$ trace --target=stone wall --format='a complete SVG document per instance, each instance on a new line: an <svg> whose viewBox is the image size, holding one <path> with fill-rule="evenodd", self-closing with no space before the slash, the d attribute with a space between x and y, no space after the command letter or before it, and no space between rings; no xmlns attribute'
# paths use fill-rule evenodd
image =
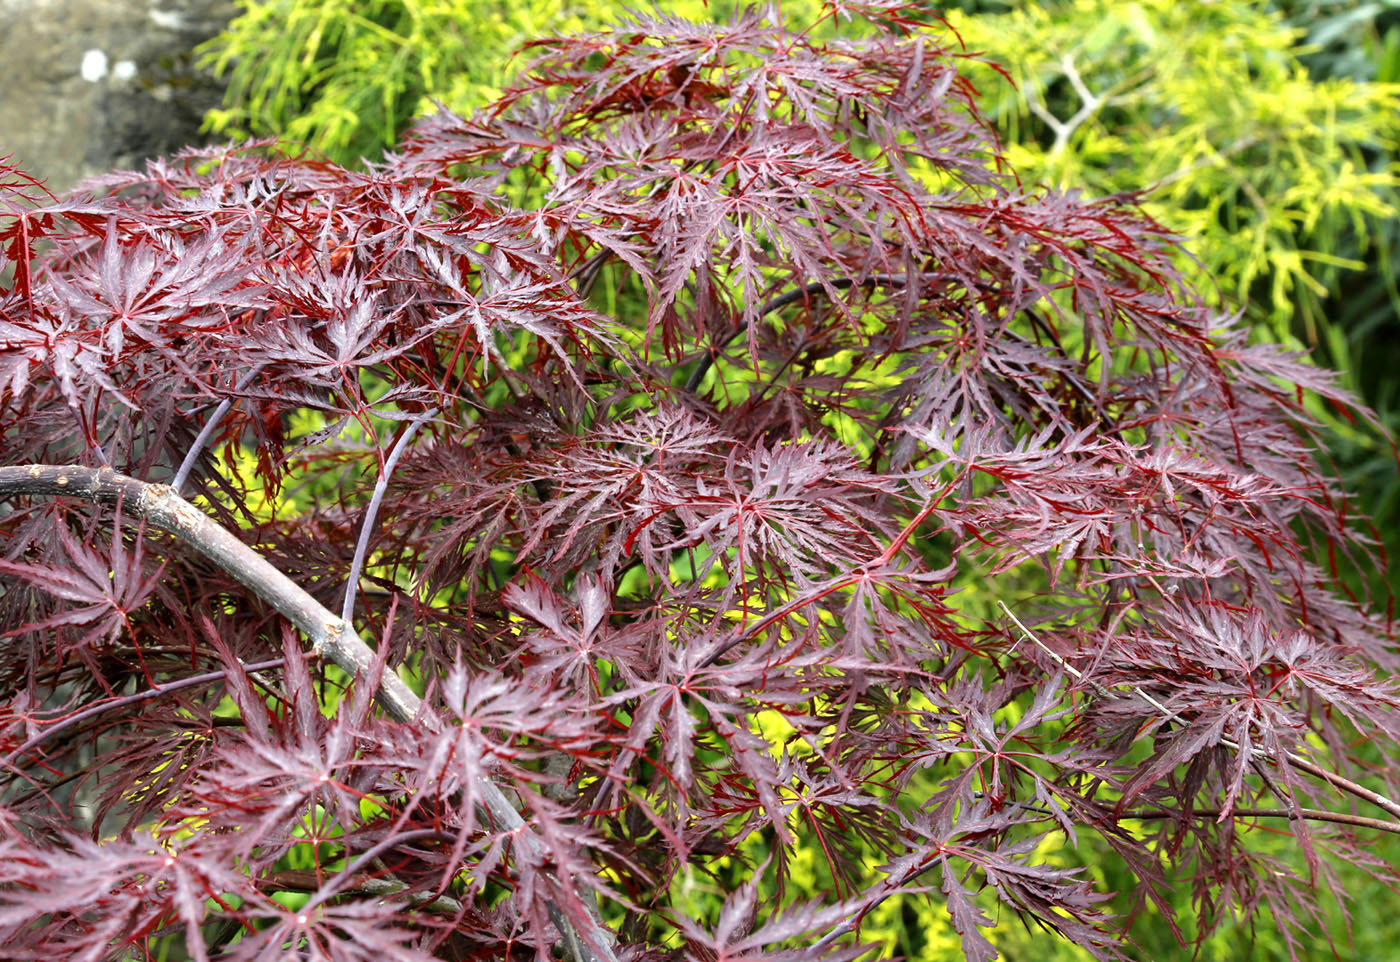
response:
<svg viewBox="0 0 1400 962"><path fill-rule="evenodd" d="M194 46L220 32L238 11L231 0L0 0L0 155L14 154L13 161L44 180L58 194L83 178L112 168L138 166L145 158L172 152L183 145L205 142L199 130L204 111L220 103L222 88L209 72L195 68Z"/></svg>

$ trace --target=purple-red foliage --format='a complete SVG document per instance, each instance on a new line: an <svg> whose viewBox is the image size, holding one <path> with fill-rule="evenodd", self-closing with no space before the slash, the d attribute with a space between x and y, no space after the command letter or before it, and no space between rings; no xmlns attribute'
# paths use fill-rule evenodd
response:
<svg viewBox="0 0 1400 962"><path fill-rule="evenodd" d="M532 73L486 113L427 119L396 155L365 172L269 157L255 146L187 152L55 201L9 165L1 178L0 443L4 464L85 464L163 483L196 451L185 492L334 612L365 536L353 623L426 691L426 716L408 723L375 713L369 689L318 663L275 610L179 540L134 523L134 511L63 500L10 498L0 516L0 946L13 959L490 959L547 957L560 938L550 913L585 921L595 900L627 960L853 958L860 915L896 890L944 901L971 960L995 955L982 929L1017 914L1115 959L1125 934L1091 879L1043 856L1045 834L1122 861L1139 880L1134 910L1192 884L1204 932L1231 912L1270 908L1289 942L1314 918L1330 855L1356 857L1365 816L1397 815L1395 652L1385 623L1343 592L1337 569L1364 552L1333 479L1317 466L1307 394L1345 405L1325 373L1259 344L1180 281L1163 231L1131 208L1023 186L1005 171L953 51L890 3L843 3L829 14L868 18L868 40L820 41L749 12L721 27L658 18L538 46ZM526 846L477 808L483 776L505 789L541 846ZM1259 827L1292 833L1308 855L1301 875L1249 846ZM790 857L802 845L824 854L826 899L790 888ZM719 898L682 898L708 872Z"/></svg>

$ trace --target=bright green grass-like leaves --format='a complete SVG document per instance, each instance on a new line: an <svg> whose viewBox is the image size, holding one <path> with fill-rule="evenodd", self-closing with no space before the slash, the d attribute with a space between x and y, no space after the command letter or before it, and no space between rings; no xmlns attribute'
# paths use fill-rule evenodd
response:
<svg viewBox="0 0 1400 962"><path fill-rule="evenodd" d="M554 0L514 0L508 3L477 0L240 0L241 13L224 33L203 47L204 61L230 77L225 107L211 112L206 120L212 131L233 136L272 136L290 143L306 144L341 164L352 165L381 154L415 115L432 109L433 100L474 107L497 95L512 71L511 54L525 42L557 32L577 30L598 20L598 3L564 6Z"/></svg>
<svg viewBox="0 0 1400 962"><path fill-rule="evenodd" d="M1280 340L1313 347L1324 335L1327 297L1341 270L1363 267L1360 259L1379 223L1395 216L1400 199L1393 154L1400 137L1400 85L1310 76L1301 59L1300 33L1265 5L1251 2L1183 3L1164 0L1028 3L1007 14L954 14L949 18L968 46L1005 65L1016 86L988 69L979 76L987 108L1004 136L1012 165L1027 182L1041 181L1099 196L1142 191L1146 211L1187 238L1201 278L1212 278L1226 296L1249 303Z"/></svg>
<svg viewBox="0 0 1400 962"><path fill-rule="evenodd" d="M415 117L435 111L437 102L463 113L493 101L530 60L520 48L537 39L601 27L618 19L629 7L618 0L387 0L237 0L242 11L223 34L203 45L204 62L229 79L225 106L206 115L209 130L233 137L272 137L288 145L304 145L347 167L380 157ZM733 0L677 0L665 4L665 14L692 19L726 19L741 5ZM787 14L809 21L820 4L814 0L785 4Z"/></svg>

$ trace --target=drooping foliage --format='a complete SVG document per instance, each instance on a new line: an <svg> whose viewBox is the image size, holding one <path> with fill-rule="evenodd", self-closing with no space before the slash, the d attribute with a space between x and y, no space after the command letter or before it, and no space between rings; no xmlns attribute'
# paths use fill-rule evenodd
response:
<svg viewBox="0 0 1400 962"><path fill-rule="evenodd" d="M1211 4L1054 0L1005 10L950 13L950 22L970 48L997 62L1005 74L983 68L973 74L1015 169L1025 179L1079 188L1094 197L1135 191L1149 214L1189 239L1189 252L1177 264L1242 308L1276 342L1313 353L1315 361L1342 371L1345 385L1378 409L1392 427L1400 422L1387 375L1395 360L1390 351L1399 296L1395 281L1396 217L1400 210L1400 91L1394 72L1400 29L1387 41L1363 35L1364 26L1379 34L1383 4L1241 0ZM1400 491L1393 448L1373 432L1352 430L1345 418L1334 417L1334 450L1394 552L1400 545L1393 532Z"/></svg>
<svg viewBox="0 0 1400 962"><path fill-rule="evenodd" d="M1393 433L1400 424L1400 409L1388 374L1395 364L1390 335L1400 296L1394 277L1400 15L1392 5L1341 0L1232 0L1207 4L1050 0L1029 4L959 0L921 8L944 10L964 45L998 66L970 72L1016 170L1025 181L1052 183L1098 196L1137 191L1149 214L1189 239L1191 254L1176 258L1178 269L1237 304L1274 339L1342 373L1342 384L1374 408ZM379 156L418 114L431 113L438 101L461 113L475 109L501 89L515 45L539 32L597 27L629 7L614 0L563 5L547 0L502 6L489 0L240 0L241 15L206 48L206 59L230 76L226 103L207 118L215 133L277 137L309 145L348 167ZM1394 450L1384 439L1318 407L1334 436L1329 449L1393 555L1400 549L1400 495ZM666 11L721 21L735 7L731 0L670 0ZM816 0L785 0L780 9L790 22L809 19ZM861 24L850 20L817 28L858 34Z"/></svg>
<svg viewBox="0 0 1400 962"><path fill-rule="evenodd" d="M485 113L425 120L399 151L363 173L239 149L198 151L98 179L88 192L52 203L12 175L1 238L14 275L0 300L0 490L12 494L0 523L4 792L0 799L0 941L15 958L370 959L793 959L858 957L860 917L897 892L943 904L969 959L993 958L993 921L1019 916L1109 959L1124 957L1126 929L1090 876L1056 864L1046 845L1100 841L1139 881L1127 908L1171 913L1174 888L1192 886L1199 931L1264 907L1296 956L1315 925L1335 858L1375 865L1358 831L1399 829L1394 765L1363 769L1354 753L1394 754L1395 658L1387 623L1338 589L1340 567L1367 559L1346 496L1316 463L1307 397L1348 405L1327 375L1247 336L1180 278L1167 233L1127 205L1022 185L1002 166L957 52L897 3L845 3L826 14L867 20L866 40L819 40L752 10L718 26L661 17L535 46L532 72ZM312 597L291 602L219 561L183 508L147 525L168 491L127 485L122 476L175 487ZM791 856L815 843L824 854L825 895L814 902L789 889ZM1301 875L1250 844L1258 830L1291 832L1308 855ZM375 711L389 672L418 686L422 709ZM378 660L326 663L340 634L371 640Z"/></svg>

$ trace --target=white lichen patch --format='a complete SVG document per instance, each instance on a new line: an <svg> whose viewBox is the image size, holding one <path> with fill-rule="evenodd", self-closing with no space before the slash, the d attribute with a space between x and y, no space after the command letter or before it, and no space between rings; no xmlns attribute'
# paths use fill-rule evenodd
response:
<svg viewBox="0 0 1400 962"><path fill-rule="evenodd" d="M102 50L93 48L84 52L80 66L80 73L84 80L95 83L104 78L108 72L108 57Z"/></svg>
<svg viewBox="0 0 1400 962"><path fill-rule="evenodd" d="M148 12L149 19L157 26L170 30L180 30L184 25L184 19L179 11L163 11L153 7Z"/></svg>

